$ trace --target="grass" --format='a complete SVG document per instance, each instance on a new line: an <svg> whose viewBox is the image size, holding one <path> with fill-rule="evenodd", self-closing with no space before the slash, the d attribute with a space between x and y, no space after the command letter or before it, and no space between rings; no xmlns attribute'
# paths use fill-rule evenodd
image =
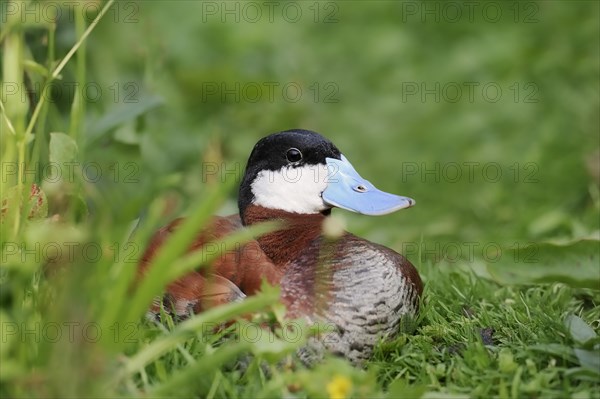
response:
<svg viewBox="0 0 600 399"><path fill-rule="evenodd" d="M600 185L597 161L599 121L599 7L595 2L501 2L502 17L492 22L477 9L473 20L421 13L424 2L380 2L373 8L358 2L299 3L304 17L294 24L283 13L255 22L220 14L222 3L110 2L62 5L60 19L51 19L54 9L37 2L3 2L1 40L2 85L0 131L2 158L2 197L0 301L0 394L4 397L424 397L550 397L600 398L600 256L599 251ZM221 254L214 251L180 256L193 234L214 213L235 213L235 188L250 148L261 135L293 127L311 128L329 136L365 176L384 189L415 198L419 206L381 219L336 212L352 232L402 252L416 265L426 284L422 312L412 332L381 343L364 370L332 357L309 369L294 361L294 354L312 331L298 321L294 329L257 330L257 324L283 319L275 288L266 287L261 295L177 323L165 314L160 324L144 320L146 305L174 277ZM138 290L130 290L137 262L152 231L184 213L190 221L154 262L152 274ZM496 102L478 90L470 100L467 83L501 88L503 94ZM225 248L269 228L263 226L223 242ZM222 322L250 312L254 318L217 331ZM298 101L278 90L286 85L303 90ZM449 93L458 86L464 93L455 102ZM258 88L263 97L254 102L251 90ZM277 87L271 100L266 87ZM34 182L42 191L30 194ZM135 235L129 235L141 214Z"/></svg>
<svg viewBox="0 0 600 399"><path fill-rule="evenodd" d="M503 287L476 277L446 270L428 274L428 302L423 323L415 336L400 338L400 342L384 344L374 363L381 367L382 381L392 381L399 378L423 386L423 390L432 388L479 397L497 396L506 397L540 396L547 397L563 397L566 392L577 392L584 396L596 396L597 378L583 369L575 366L572 350L577 345L564 321L567 314L578 314L588 320L598 320L597 293L574 290L562 284L528 287Z"/></svg>

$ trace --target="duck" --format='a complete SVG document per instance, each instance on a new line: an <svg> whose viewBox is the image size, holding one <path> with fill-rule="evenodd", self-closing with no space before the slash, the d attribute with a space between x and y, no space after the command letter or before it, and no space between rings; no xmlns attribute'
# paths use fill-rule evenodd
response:
<svg viewBox="0 0 600 399"><path fill-rule="evenodd" d="M423 286L418 271L407 258L391 249L344 231L337 231L334 238L326 229L333 207L370 216L384 215L414 206L416 202L410 198L384 192L359 175L352 164L329 139L314 131L299 129L292 129L268 135L257 142L250 154L238 193L239 214L213 217L197 236L188 250L194 251L248 226L267 221L277 221L281 226L225 253L216 259L209 270L204 268L191 272L168 285L163 296L154 301L148 314L158 319L161 308L170 310L175 316L185 318L215 306L241 300L260 291L263 280L280 288L280 301L287 307L286 319L303 319L310 323L324 323L330 327L326 337L312 338L301 356L308 364L328 353L344 357L356 364L361 364L372 356L374 348L381 339L393 338L418 315ZM176 219L155 233L140 261L139 270L142 275L158 249L181 223L183 219Z"/></svg>

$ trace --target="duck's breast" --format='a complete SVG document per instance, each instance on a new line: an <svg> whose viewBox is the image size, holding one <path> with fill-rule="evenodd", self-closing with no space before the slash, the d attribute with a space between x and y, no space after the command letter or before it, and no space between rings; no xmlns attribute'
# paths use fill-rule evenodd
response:
<svg viewBox="0 0 600 399"><path fill-rule="evenodd" d="M388 248L370 242L352 235L347 234L335 243L316 242L300 257L290 265L282 282L282 296L293 316L305 315L309 320L323 322L334 329L333 333L326 334L320 343L331 352L341 354L357 364L371 355L374 346L380 338L394 335L400 331L412 328L410 324L418 310L422 284L416 269L401 255Z"/></svg>

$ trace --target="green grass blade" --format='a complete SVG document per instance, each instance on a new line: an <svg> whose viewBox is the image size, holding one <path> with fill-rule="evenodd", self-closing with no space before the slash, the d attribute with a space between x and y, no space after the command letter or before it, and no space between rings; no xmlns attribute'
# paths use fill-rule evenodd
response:
<svg viewBox="0 0 600 399"><path fill-rule="evenodd" d="M276 222L266 222L246 227L231 235L221 240L214 242L214 245L219 249L216 251L202 250L194 251L178 260L172 264L164 278L171 281L180 277L186 273L199 267L206 267L214 260L220 256L226 251L230 249L234 249L239 246L251 240L256 237L276 229L280 224Z"/></svg>
<svg viewBox="0 0 600 399"><path fill-rule="evenodd" d="M193 241L196 235L212 216L224 199L234 182L234 178L221 185L211 187L202 202L161 247L158 251L141 283L137 288L131 303L127 305L126 320L133 320L142 316L154 297L159 294L162 289L168 282L164 277L168 272L171 262L184 253Z"/></svg>
<svg viewBox="0 0 600 399"><path fill-rule="evenodd" d="M208 325L211 329L215 327L220 323L241 315L258 311L277 302L279 295L277 290L271 290L246 299L242 302L229 304L211 309L179 324L170 335L157 339L127 360L122 368L117 375L117 379L122 379L136 372L151 362L170 350L174 349L177 345L198 333L202 334L207 332L206 329Z"/></svg>
<svg viewBox="0 0 600 399"><path fill-rule="evenodd" d="M207 383L219 369L223 364L231 360L250 349L251 344L243 341L224 346L219 348L204 359L174 374L165 382L148 390L146 394L150 397L171 397L171 395L191 395L198 394L202 383Z"/></svg>

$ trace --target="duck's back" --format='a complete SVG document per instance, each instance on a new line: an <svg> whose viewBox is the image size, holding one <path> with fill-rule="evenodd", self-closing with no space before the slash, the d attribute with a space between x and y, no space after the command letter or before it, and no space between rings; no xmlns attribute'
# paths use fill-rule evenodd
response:
<svg viewBox="0 0 600 399"><path fill-rule="evenodd" d="M403 256L390 249L346 233L338 240L329 242L321 238L315 241L294 261L289 264L282 281L282 299L287 304L290 316L296 317L305 316L310 322L322 322L334 329L319 341L315 340L311 342L312 349L305 352L308 362L313 355L319 357L322 347L333 353L342 355L355 363L359 363L369 358L375 345L381 337L392 336L408 328L418 310L420 296L422 291L422 283L414 266Z"/></svg>

